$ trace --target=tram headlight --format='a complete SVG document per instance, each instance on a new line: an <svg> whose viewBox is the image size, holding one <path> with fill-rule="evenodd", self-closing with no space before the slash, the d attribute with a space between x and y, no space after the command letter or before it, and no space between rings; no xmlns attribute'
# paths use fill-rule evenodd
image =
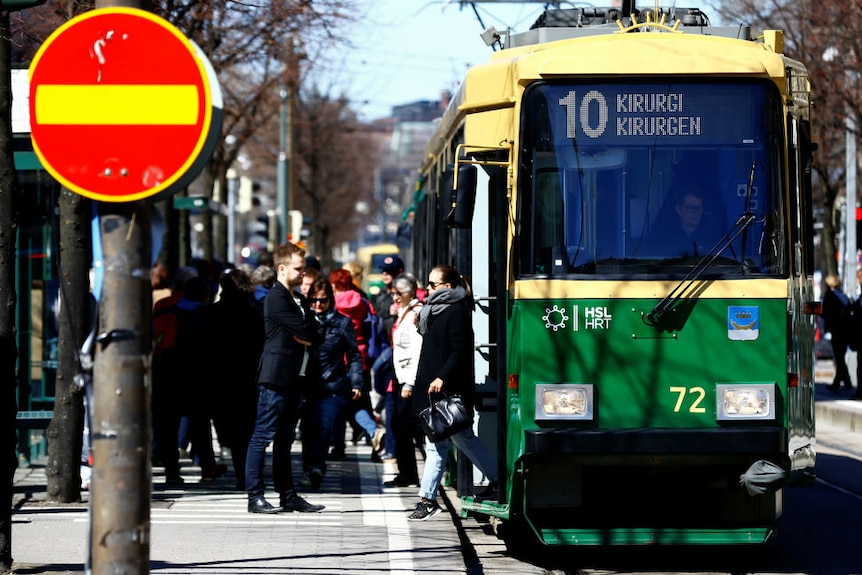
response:
<svg viewBox="0 0 862 575"><path fill-rule="evenodd" d="M764 384L716 384L717 419L726 421L731 420L775 420L775 408L776 386L773 382Z"/></svg>
<svg viewBox="0 0 862 575"><path fill-rule="evenodd" d="M536 384L536 420L593 420L593 384Z"/></svg>

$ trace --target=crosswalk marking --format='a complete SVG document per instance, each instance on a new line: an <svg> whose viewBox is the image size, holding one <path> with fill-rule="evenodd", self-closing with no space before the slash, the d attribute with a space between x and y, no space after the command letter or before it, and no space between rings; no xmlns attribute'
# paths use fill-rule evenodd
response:
<svg viewBox="0 0 862 575"><path fill-rule="evenodd" d="M363 524L367 526L385 526L387 530L389 570L390 575L414 575L414 564L412 550L412 543L400 493L396 490L381 493L379 483L381 479L375 468L360 464L361 499L363 512ZM390 463L384 463L384 473L394 474L395 466Z"/></svg>

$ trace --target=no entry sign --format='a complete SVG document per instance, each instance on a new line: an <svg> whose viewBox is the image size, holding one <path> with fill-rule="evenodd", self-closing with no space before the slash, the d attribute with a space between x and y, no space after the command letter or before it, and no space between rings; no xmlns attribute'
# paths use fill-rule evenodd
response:
<svg viewBox="0 0 862 575"><path fill-rule="evenodd" d="M47 170L66 187L92 199L119 202L172 193L192 180L207 162L220 135L222 111L221 93L211 65L201 51L171 24L150 13L132 8L107 8L88 12L62 25L44 42L29 68L31 128L34 150Z"/></svg>

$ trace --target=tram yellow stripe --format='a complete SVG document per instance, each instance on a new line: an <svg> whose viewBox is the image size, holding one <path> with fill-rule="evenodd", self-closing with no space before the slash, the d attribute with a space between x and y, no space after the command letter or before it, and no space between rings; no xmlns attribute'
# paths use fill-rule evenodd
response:
<svg viewBox="0 0 862 575"><path fill-rule="evenodd" d="M515 282L515 299L644 299L663 298L678 285L680 281L581 281L559 280L524 280ZM682 299L697 297L703 299L744 298L787 299L789 290L788 281L779 279L760 279L756 280L721 280L717 281L705 280L697 281Z"/></svg>
<svg viewBox="0 0 862 575"><path fill-rule="evenodd" d="M198 88L194 85L41 85L36 87L35 100L35 121L41 125L193 125L198 122L199 112Z"/></svg>

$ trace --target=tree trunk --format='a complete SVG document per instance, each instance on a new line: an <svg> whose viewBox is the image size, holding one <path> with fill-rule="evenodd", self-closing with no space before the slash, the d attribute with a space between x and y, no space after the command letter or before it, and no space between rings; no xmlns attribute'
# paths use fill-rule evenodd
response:
<svg viewBox="0 0 862 575"><path fill-rule="evenodd" d="M204 209L202 213L202 220L203 228L199 236L199 242L200 258L212 261L215 257L215 225L216 213L208 209ZM214 199L213 195L214 189L214 179L212 174L208 169L204 169L200 176L201 180L201 186L205 197L209 200Z"/></svg>
<svg viewBox="0 0 862 575"><path fill-rule="evenodd" d="M76 385L74 379L81 370L79 356L81 347L90 329L92 320L88 275L81 272L90 268L92 250L89 229L92 202L64 188L59 197L60 215L59 278L61 298L58 344L58 363L53 418L47 429L48 444L47 479L47 495L50 500L66 503L80 500L80 464L82 460L82 434L84 426L83 390Z"/></svg>
<svg viewBox="0 0 862 575"><path fill-rule="evenodd" d="M0 573L11 573L12 559L11 514L14 473L18 463L16 423L17 410L15 369L17 353L15 338L15 316L17 296L14 285L17 223L16 208L17 185L12 142L11 119L11 73L9 13L0 10L0 82L6 85L0 87Z"/></svg>

